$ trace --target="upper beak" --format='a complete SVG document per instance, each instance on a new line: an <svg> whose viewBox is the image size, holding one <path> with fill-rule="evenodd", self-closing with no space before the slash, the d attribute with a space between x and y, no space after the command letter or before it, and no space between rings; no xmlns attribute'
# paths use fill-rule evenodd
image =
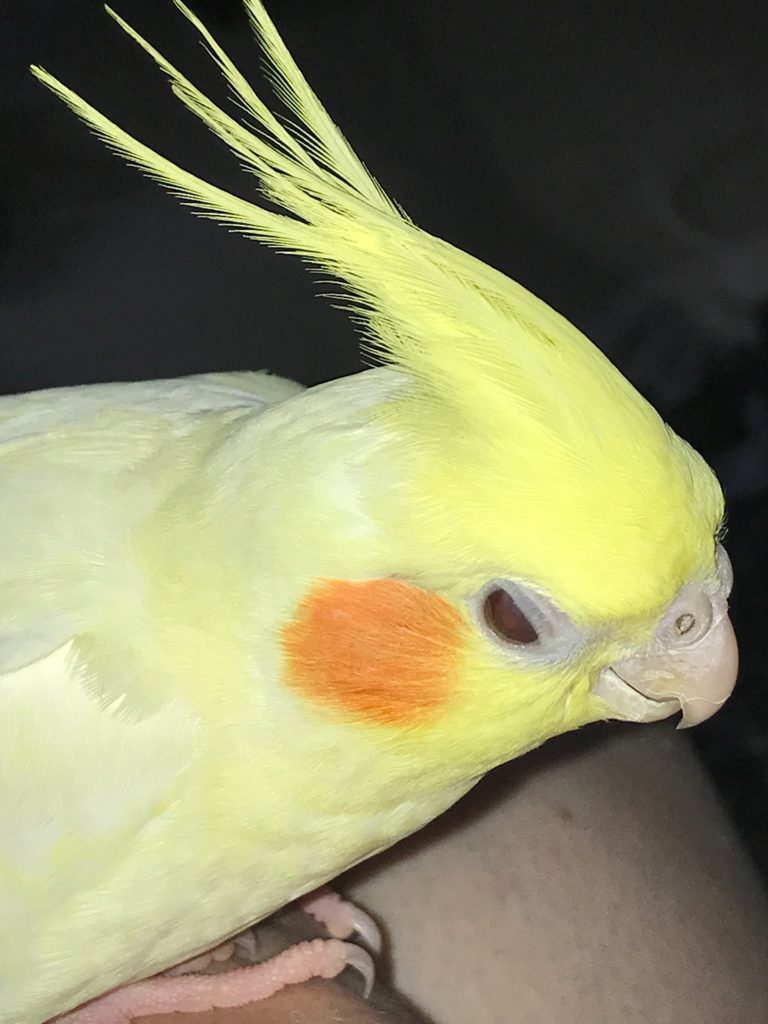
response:
<svg viewBox="0 0 768 1024"><path fill-rule="evenodd" d="M700 640L688 647L681 647L628 658L602 670L592 692L611 708L612 717L629 721L644 722L659 720L682 710L682 719L678 728L694 726L712 716L730 696L736 681L738 665L738 646L730 619L725 613Z"/></svg>

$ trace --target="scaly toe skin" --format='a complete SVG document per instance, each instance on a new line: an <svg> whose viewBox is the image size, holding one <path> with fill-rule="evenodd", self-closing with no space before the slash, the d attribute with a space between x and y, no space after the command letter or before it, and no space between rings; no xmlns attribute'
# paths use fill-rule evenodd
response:
<svg viewBox="0 0 768 1024"><path fill-rule="evenodd" d="M356 934L367 947L375 954L380 953L382 948L382 936L377 924L369 915L354 904L345 900L337 893L326 886L309 894L298 901L301 908L321 923L334 938L347 939Z"/></svg>
<svg viewBox="0 0 768 1024"><path fill-rule="evenodd" d="M360 947L332 938L307 941L288 948L270 960L248 967L211 975L187 974L180 976L157 976L112 992L56 1019L56 1024L125 1024L156 1014L177 1012L196 1013L214 1009L239 1007L265 999L286 987L315 977L334 978L350 965L363 976L365 997L369 995L373 986L374 966L370 955Z"/></svg>

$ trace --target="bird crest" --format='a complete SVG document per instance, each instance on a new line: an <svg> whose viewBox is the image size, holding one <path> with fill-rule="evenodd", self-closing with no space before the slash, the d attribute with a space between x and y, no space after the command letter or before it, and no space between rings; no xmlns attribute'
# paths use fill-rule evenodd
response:
<svg viewBox="0 0 768 1024"><path fill-rule="evenodd" d="M458 531L469 548L474 535L490 561L508 559L511 539L521 554L515 568L526 574L525 552L536 549L535 570L543 587L558 588L567 604L569 589L583 607L585 584L615 611L629 588L638 607L658 598L659 552L667 552L670 587L678 586L698 569L703 538L709 554L722 511L722 497L713 475L597 348L562 316L507 276L417 227L385 193L356 155L302 75L260 1L245 0L245 8L266 59L268 79L291 119L276 116L183 0L173 2L201 37L246 118L240 120L217 105L112 9L106 10L165 73L177 98L220 139L258 179L261 195L279 210L234 195L203 180L140 143L40 66L31 70L108 144L199 212L331 273L341 283L345 304L361 326L363 349L403 371L411 385L379 411L404 441L403 451L420 452L426 462L416 471L427 502L441 509L446 523L433 522L430 530ZM515 522L516 538L509 538L507 524ZM541 536L548 538L548 551L541 553Z"/></svg>

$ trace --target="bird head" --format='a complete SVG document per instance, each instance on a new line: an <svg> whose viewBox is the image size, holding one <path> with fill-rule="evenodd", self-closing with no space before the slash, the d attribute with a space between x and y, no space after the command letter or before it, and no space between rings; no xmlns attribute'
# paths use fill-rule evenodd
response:
<svg viewBox="0 0 768 1024"><path fill-rule="evenodd" d="M374 403L366 421L377 429L377 441L358 481L375 533L366 537L364 559L351 558L357 578L313 580L299 601L284 634L288 675L309 698L389 728L433 728L443 749L471 751L473 759L505 760L559 733L605 718L648 723L682 712L682 725L701 723L722 705L736 681L737 649L727 610L732 573L722 544L723 498L718 482L702 458L673 432L610 362L577 330L529 292L456 251L426 238L423 259L440 277L442 301L437 305L411 281L412 304L388 336L397 339L399 376L384 400ZM390 309L410 291L402 282L393 287ZM415 335L404 341L406 323Z"/></svg>
<svg viewBox="0 0 768 1024"><path fill-rule="evenodd" d="M415 226L365 169L304 79L259 0L244 2L277 93L290 112L291 123L276 117L194 14L174 0L203 40L251 123L246 125L214 103L120 17L114 18L162 69L180 101L209 127L257 177L271 208L228 194L146 147L41 68L33 72L117 151L206 215L328 271L341 283L343 299L362 329L364 346L391 369L369 371L371 397L351 426L342 387L329 418L357 441L344 451L359 468L354 499L370 529L362 540L327 536L332 553L296 592L280 634L285 681L312 706L385 732L434 737L438 748L483 768L583 723L608 718L649 722L681 711L684 725L703 721L724 702L736 678L736 646L726 609L732 574L722 545L723 497L705 461L672 431L601 352L565 319L513 280Z"/></svg>

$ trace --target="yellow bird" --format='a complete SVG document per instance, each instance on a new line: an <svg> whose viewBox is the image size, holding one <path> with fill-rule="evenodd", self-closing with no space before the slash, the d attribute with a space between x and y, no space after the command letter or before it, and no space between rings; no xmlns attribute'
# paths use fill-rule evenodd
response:
<svg viewBox="0 0 768 1024"><path fill-rule="evenodd" d="M230 86L249 124L219 108L116 14L109 12L161 68L176 95L255 175L269 207L228 194L142 145L40 67L33 72L114 149L200 212L335 275L380 367L309 389L263 374L229 374L47 391L0 400L0 899L0 1023L35 1024L196 955L425 824L467 791L489 769L565 731L608 717L648 722L680 711L691 725L720 707L736 679L736 647L726 609L732 574L720 543L724 498L711 470L579 331L517 283L415 226L364 168L301 75L259 0L244 3L291 122L275 117L194 14L176 0ZM77 1021L115 1021L150 1010L126 988L74 1014Z"/></svg>

